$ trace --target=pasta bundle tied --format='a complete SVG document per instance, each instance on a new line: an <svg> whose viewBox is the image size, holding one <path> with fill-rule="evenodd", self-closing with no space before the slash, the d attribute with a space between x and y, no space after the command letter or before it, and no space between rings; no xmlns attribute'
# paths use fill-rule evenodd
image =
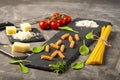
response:
<svg viewBox="0 0 120 80"><path fill-rule="evenodd" d="M86 62L86 64L102 64L103 60L104 53L105 47L107 44L107 40L111 31L112 27L111 25L107 25L107 27L102 27L101 30L100 38L99 38L97 43L94 49L88 58Z"/></svg>

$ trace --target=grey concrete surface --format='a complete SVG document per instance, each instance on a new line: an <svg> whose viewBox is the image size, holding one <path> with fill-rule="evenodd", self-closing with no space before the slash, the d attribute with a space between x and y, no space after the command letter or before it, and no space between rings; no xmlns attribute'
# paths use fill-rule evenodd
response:
<svg viewBox="0 0 120 80"><path fill-rule="evenodd" d="M69 66L69 69L64 73L58 76L54 73L41 70L31 69L30 73L28 74L22 74L19 69L19 66L15 65L12 65L7 62L12 59L0 53L0 80L120 80L120 33L120 0L0 0L0 22L4 22L9 21L18 24L25 21L29 22L33 22L37 20L41 20L47 16L48 16L57 11L70 15L73 19L80 17L81 18L87 18L99 20L108 21L112 23L113 25L112 33L111 33L109 41L111 42L112 47L108 48L107 46L105 53L104 61L103 65L95 66L90 65L86 65L85 68L84 68L80 70L72 70ZM50 39L57 31L49 30L51 31L45 31L41 30L44 35L46 39ZM5 43L9 43L9 41L5 34L5 31L0 31L0 42ZM81 56L75 61L78 61L85 60L88 56ZM38 42L36 43L31 43L32 47L42 44L44 42ZM94 47L95 43L89 47L92 49ZM37 24L33 25L33 26L38 28Z"/></svg>

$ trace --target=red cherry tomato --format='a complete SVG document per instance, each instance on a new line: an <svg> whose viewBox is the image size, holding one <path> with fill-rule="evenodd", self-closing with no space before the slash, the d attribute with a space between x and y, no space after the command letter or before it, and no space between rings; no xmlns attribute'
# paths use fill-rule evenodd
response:
<svg viewBox="0 0 120 80"><path fill-rule="evenodd" d="M55 30L57 30L59 26L59 23L54 21L53 20L50 24L50 27Z"/></svg>
<svg viewBox="0 0 120 80"><path fill-rule="evenodd" d="M67 24L71 22L71 17L69 16L64 16L63 19L65 22L65 24Z"/></svg>
<svg viewBox="0 0 120 80"><path fill-rule="evenodd" d="M55 18L54 20L58 22L60 24L60 28L61 27L65 25L65 20L64 20L60 18Z"/></svg>
<svg viewBox="0 0 120 80"><path fill-rule="evenodd" d="M60 13L59 12L55 12L53 15L56 17L59 17L60 15Z"/></svg>
<svg viewBox="0 0 120 80"><path fill-rule="evenodd" d="M39 26L41 29L45 30L49 28L47 22L45 21L40 21Z"/></svg>

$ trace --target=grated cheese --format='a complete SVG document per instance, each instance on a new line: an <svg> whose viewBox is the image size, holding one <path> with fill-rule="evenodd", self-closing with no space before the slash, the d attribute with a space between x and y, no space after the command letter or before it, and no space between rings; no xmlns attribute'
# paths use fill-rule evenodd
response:
<svg viewBox="0 0 120 80"><path fill-rule="evenodd" d="M95 28L99 26L95 21L85 20L81 20L83 21L77 21L75 25L75 26L80 27L88 27Z"/></svg>
<svg viewBox="0 0 120 80"><path fill-rule="evenodd" d="M26 31L28 32L22 31L24 32L20 31L17 33L12 35L12 36L14 39L18 39L22 41L22 40L29 39L32 37L34 37L36 34L33 32Z"/></svg>

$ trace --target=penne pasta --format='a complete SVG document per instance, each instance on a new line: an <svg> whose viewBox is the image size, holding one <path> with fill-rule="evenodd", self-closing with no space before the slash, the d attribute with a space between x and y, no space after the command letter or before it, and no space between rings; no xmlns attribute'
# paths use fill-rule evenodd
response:
<svg viewBox="0 0 120 80"><path fill-rule="evenodd" d="M65 48L65 45L62 44L60 48L60 51L63 52L64 52Z"/></svg>
<svg viewBox="0 0 120 80"><path fill-rule="evenodd" d="M75 42L73 41L72 40L69 47L71 48L74 48Z"/></svg>
<svg viewBox="0 0 120 80"><path fill-rule="evenodd" d="M59 46L62 42L62 40L58 40L55 44Z"/></svg>
<svg viewBox="0 0 120 80"><path fill-rule="evenodd" d="M50 46L56 49L59 49L59 46L53 43L51 43Z"/></svg>
<svg viewBox="0 0 120 80"><path fill-rule="evenodd" d="M54 58L58 53L57 49L56 51L54 51L51 55L52 58Z"/></svg>
<svg viewBox="0 0 120 80"><path fill-rule="evenodd" d="M66 58L65 57L61 51L58 51L58 56L62 59Z"/></svg>
<svg viewBox="0 0 120 80"><path fill-rule="evenodd" d="M46 60L53 60L53 57L45 55L41 55L41 59Z"/></svg>
<svg viewBox="0 0 120 80"><path fill-rule="evenodd" d="M68 40L69 42L73 41L73 37L70 35L69 34Z"/></svg>
<svg viewBox="0 0 120 80"><path fill-rule="evenodd" d="M50 46L48 45L46 45L45 50L45 52L50 52Z"/></svg>
<svg viewBox="0 0 120 80"><path fill-rule="evenodd" d="M70 34L68 33L67 33L63 35L62 34L61 39L63 39L63 40L67 38L68 38Z"/></svg>
<svg viewBox="0 0 120 80"><path fill-rule="evenodd" d="M75 34L75 37L74 37L76 41L79 41L80 39L78 34Z"/></svg>

